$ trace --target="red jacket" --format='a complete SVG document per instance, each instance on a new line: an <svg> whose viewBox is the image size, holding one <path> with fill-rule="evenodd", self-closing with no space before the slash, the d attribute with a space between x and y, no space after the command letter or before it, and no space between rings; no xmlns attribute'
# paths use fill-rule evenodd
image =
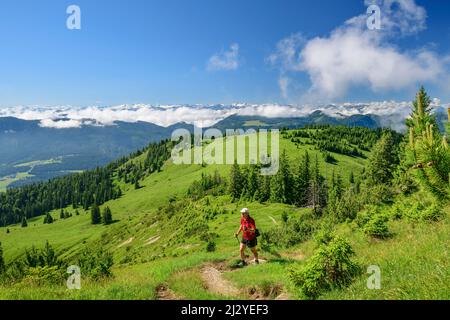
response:
<svg viewBox="0 0 450 320"><path fill-rule="evenodd" d="M249 217L250 218L246 219L243 217L241 219L241 225L243 232L243 239L248 240L252 240L257 237L256 236L255 232L247 231L245 230L251 229L255 230L256 228L255 222L253 218Z"/></svg>

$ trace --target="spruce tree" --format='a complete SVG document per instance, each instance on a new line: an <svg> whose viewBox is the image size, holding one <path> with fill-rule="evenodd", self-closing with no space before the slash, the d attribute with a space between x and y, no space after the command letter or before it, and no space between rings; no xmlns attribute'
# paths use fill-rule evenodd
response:
<svg viewBox="0 0 450 320"><path fill-rule="evenodd" d="M374 184L389 184L393 177L393 171L396 163L395 146L392 134L387 131L375 145L372 150L371 154L369 158L368 175L369 181Z"/></svg>
<svg viewBox="0 0 450 320"><path fill-rule="evenodd" d="M112 215L111 211L109 207L105 207L102 214L102 221L104 225L108 225L112 223Z"/></svg>
<svg viewBox="0 0 450 320"><path fill-rule="evenodd" d="M293 182L294 182L290 168L289 162L285 149L280 157L279 164L279 169L276 175L274 175L271 181L271 196L270 198L271 202L284 203L293 203L293 193L294 189Z"/></svg>
<svg viewBox="0 0 450 320"><path fill-rule="evenodd" d="M53 221L53 217L49 214L51 213L47 213L44 219L44 224L51 224L55 221Z"/></svg>
<svg viewBox="0 0 450 320"><path fill-rule="evenodd" d="M324 207L326 206L327 202L327 189L325 179L320 173L318 156L316 155L313 169L312 170L311 178L309 182L308 199L308 204L312 207L315 214L319 215Z"/></svg>
<svg viewBox="0 0 450 320"><path fill-rule="evenodd" d="M101 217L100 210L97 204L95 203L94 203L91 209L91 223L95 225L101 223Z"/></svg>
<svg viewBox="0 0 450 320"><path fill-rule="evenodd" d="M22 220L21 227L24 228L28 226L27 220L26 217L23 217Z"/></svg>
<svg viewBox="0 0 450 320"><path fill-rule="evenodd" d="M297 174L295 187L296 189L296 201L295 201L298 206L306 206L308 201L308 192L310 181L310 159L308 151L306 151L304 156L298 168L298 172Z"/></svg>
<svg viewBox="0 0 450 320"><path fill-rule="evenodd" d="M258 192L259 187L257 169L255 165L251 165L248 171L247 180L245 193L245 197L250 201L254 199L256 193L260 193Z"/></svg>
<svg viewBox="0 0 450 320"><path fill-rule="evenodd" d="M231 170L230 175L229 192L231 196L233 201L240 199L242 193L243 179L239 165L235 162L232 167Z"/></svg>

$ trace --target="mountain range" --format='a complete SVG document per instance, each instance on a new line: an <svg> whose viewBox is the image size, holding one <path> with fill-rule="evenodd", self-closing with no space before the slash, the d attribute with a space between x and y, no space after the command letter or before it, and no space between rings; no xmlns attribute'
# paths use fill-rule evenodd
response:
<svg viewBox="0 0 450 320"><path fill-rule="evenodd" d="M102 125L93 120L85 119L82 126L65 128L45 127L40 120L23 120L13 117L0 117L0 175L0 190L84 170L95 168L144 147L150 143L170 138L173 131L178 128L185 128L192 131L194 125L183 122L177 123L166 127L143 121L134 122L116 121L111 125ZM241 128L246 129L296 128L314 124L323 124L353 126L361 126L371 128L391 126L389 124L398 122L395 115L387 115L359 114L347 116L342 114L335 114L331 115L322 111L314 111L308 115L296 117L270 117L250 115L231 115L212 126L220 130ZM440 123L444 122L446 118L445 109L436 111ZM67 119L58 119L52 121L67 121Z"/></svg>

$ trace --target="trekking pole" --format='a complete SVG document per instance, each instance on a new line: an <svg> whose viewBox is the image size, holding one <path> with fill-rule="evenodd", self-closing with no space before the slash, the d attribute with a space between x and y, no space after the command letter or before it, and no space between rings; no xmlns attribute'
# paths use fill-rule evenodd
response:
<svg viewBox="0 0 450 320"><path fill-rule="evenodd" d="M239 244L240 244L240 242L237 235L235 235L235 237Z"/></svg>

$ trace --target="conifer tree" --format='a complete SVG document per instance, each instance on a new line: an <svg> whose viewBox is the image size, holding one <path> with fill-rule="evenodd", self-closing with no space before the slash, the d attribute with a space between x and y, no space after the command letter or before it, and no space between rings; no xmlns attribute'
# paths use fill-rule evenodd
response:
<svg viewBox="0 0 450 320"><path fill-rule="evenodd" d="M326 206L327 202L327 189L325 179L320 173L319 165L318 156L316 155L313 169L312 170L311 178L309 182L308 197L308 204L312 207L315 214L319 215L324 207Z"/></svg>
<svg viewBox="0 0 450 320"><path fill-rule="evenodd" d="M298 172L297 174L295 187L296 191L296 199L295 203L299 206L306 206L308 201L308 191L310 180L310 157L308 151L306 151L304 156L298 168Z"/></svg>
<svg viewBox="0 0 450 320"><path fill-rule="evenodd" d="M270 198L271 202L284 203L292 203L293 197L293 179L292 174L290 168L289 161L285 150L284 150L279 160L279 169L277 173L273 177L271 181L271 196Z"/></svg>
<svg viewBox="0 0 450 320"><path fill-rule="evenodd" d="M112 213L109 207L108 206L104 208L102 215L102 221L104 225L108 225L112 223Z"/></svg>
<svg viewBox="0 0 450 320"><path fill-rule="evenodd" d="M27 220L26 217L23 217L22 220L21 227L24 228L28 226Z"/></svg>
<svg viewBox="0 0 450 320"><path fill-rule="evenodd" d="M368 175L369 181L374 184L389 184L393 177L393 173L396 162L395 145L392 134L387 131L375 145L369 158Z"/></svg>
<svg viewBox="0 0 450 320"><path fill-rule="evenodd" d="M439 200L445 200L450 198L450 153L446 137L441 135L438 129L435 118L431 113L431 100L425 91L422 87L416 97L411 118L406 123L409 129L409 142L406 150L407 154L406 162L411 168L420 184L434 195Z"/></svg>
<svg viewBox="0 0 450 320"><path fill-rule="evenodd" d="M233 201L240 199L242 193L243 179L239 165L235 162L232 167L231 170L230 175L229 192L231 196Z"/></svg>
<svg viewBox="0 0 450 320"><path fill-rule="evenodd" d="M91 223L95 225L101 223L101 217L100 210L97 204L95 202L91 209Z"/></svg>

